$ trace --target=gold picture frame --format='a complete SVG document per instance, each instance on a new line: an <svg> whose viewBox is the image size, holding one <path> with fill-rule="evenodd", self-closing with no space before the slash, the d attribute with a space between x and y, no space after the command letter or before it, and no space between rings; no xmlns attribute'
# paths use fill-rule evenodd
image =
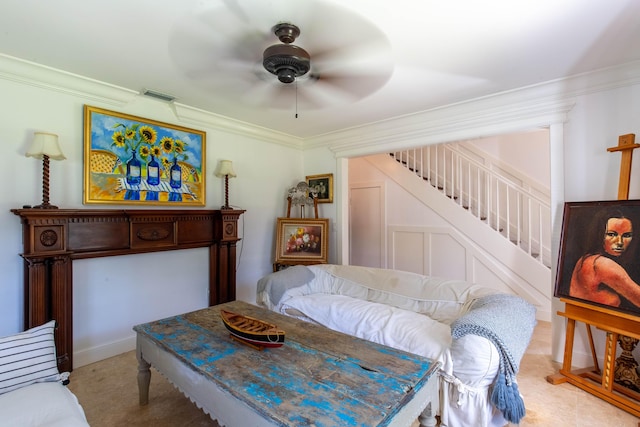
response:
<svg viewBox="0 0 640 427"><path fill-rule="evenodd" d="M329 222L328 218L277 218L276 239L276 252L275 263L298 263L302 264L315 263L328 263L328 244Z"/></svg>
<svg viewBox="0 0 640 427"><path fill-rule="evenodd" d="M318 194L318 203L333 203L333 174L320 174L318 175L314 175L306 176L306 180L307 184L310 188L315 188Z"/></svg>
<svg viewBox="0 0 640 427"><path fill-rule="evenodd" d="M85 105L84 110L84 183L83 204L113 204L166 205L180 207L205 206L205 182L206 172L205 151L206 137L205 132Z"/></svg>

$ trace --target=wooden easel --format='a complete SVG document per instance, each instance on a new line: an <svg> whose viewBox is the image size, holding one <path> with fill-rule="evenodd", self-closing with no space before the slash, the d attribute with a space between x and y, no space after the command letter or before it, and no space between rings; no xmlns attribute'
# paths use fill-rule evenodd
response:
<svg viewBox="0 0 640 427"><path fill-rule="evenodd" d="M562 367L558 373L546 377L547 381L554 385L568 382L640 418L640 394L627 387L616 383L617 376L633 382L638 377L630 351L624 348L629 344L628 340L635 341L640 340L640 322L637 317L611 310L567 299L561 298L561 302L565 303L565 311L556 313L567 318L564 359ZM634 143L635 134L620 135L618 146L606 149L610 152L622 151L622 155L618 195L618 200L628 200L632 160L632 150L640 146ZM594 366L589 368L572 370L573 347L576 321L585 323L587 330ZM591 325L606 332L606 339L603 370L599 369L591 329ZM619 340L623 343L623 355L616 360L617 345Z"/></svg>
<svg viewBox="0 0 640 427"><path fill-rule="evenodd" d="M607 152L614 152L621 151L622 153L620 175L618 193L618 200L627 200L629 195L629 190L632 160L632 153L633 149L640 147L640 144L635 144L635 134L620 135L618 146L608 148Z"/></svg>
<svg viewBox="0 0 640 427"><path fill-rule="evenodd" d="M313 202L315 217L316 219L319 218L318 213L318 201L317 197L311 197L313 198ZM287 218L290 218L292 202L292 198L288 196L287 201L288 201L287 210ZM301 217L304 217L304 209L305 205L303 203L301 206L300 204L301 213Z"/></svg>

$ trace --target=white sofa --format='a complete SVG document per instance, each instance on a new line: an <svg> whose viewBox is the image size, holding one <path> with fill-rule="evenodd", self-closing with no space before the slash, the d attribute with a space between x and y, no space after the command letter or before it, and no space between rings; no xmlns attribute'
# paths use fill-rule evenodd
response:
<svg viewBox="0 0 640 427"><path fill-rule="evenodd" d="M258 281L257 304L283 314L318 323L335 330L430 358L441 363L439 375L439 402L434 402L441 426L501 427L510 422L517 424L524 415L524 404L515 380L521 358L531 338L535 324L535 308L521 298L462 281L425 276L407 272L352 266L329 265L293 266L268 275Z"/></svg>
<svg viewBox="0 0 640 427"><path fill-rule="evenodd" d="M59 374L57 366L54 338L55 320L17 334L0 338L0 426L85 427L89 427L83 410L76 397L64 384L68 378L68 373Z"/></svg>

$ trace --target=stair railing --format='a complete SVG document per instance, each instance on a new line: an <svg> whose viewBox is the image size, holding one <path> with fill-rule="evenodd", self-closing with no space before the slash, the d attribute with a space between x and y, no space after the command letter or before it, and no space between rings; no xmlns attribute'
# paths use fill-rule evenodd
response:
<svg viewBox="0 0 640 427"><path fill-rule="evenodd" d="M537 192L523 180L519 181L490 160L488 165L484 163L488 158L479 159L472 157L473 153L463 150L459 143L449 143L423 147L390 153L395 159L423 180L428 182L453 201L543 264L550 266L551 214L549 196Z"/></svg>

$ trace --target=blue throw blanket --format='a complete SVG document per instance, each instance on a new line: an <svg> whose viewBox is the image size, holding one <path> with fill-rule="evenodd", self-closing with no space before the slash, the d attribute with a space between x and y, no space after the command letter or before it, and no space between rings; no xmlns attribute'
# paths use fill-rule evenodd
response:
<svg viewBox="0 0 640 427"><path fill-rule="evenodd" d="M521 359L530 341L536 323L535 316L535 307L520 297L507 294L496 294L480 298L474 302L467 313L454 321L451 327L452 338L456 339L471 334L487 338L494 344L500 354L500 362L499 373L493 385L491 401L503 414L506 420L512 423L518 424L525 414L524 404L515 381Z"/></svg>

